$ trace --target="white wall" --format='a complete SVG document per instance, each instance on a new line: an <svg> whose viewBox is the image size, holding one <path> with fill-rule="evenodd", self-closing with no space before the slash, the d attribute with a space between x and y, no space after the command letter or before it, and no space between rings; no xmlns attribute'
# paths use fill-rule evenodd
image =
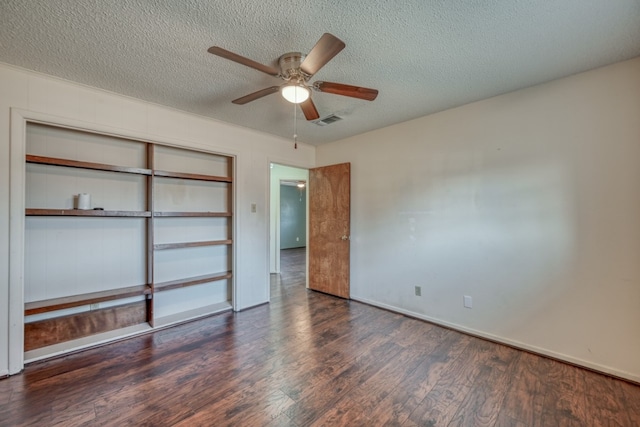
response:
<svg viewBox="0 0 640 427"><path fill-rule="evenodd" d="M279 164L273 164L271 168L270 187L270 273L280 273L280 259L279 255L280 249L280 184L281 180L297 180L308 181L308 170Z"/></svg>
<svg viewBox="0 0 640 427"><path fill-rule="evenodd" d="M267 213L269 188L269 162L274 161L308 167L314 166L315 147L299 143L296 151L291 141L136 100L0 64L0 377L19 368L14 362L22 351L11 336L23 327L9 320L9 243L10 109L15 108L60 117L61 121L84 123L84 127L106 129L116 134L195 148L199 148L236 156L236 263L235 278L237 289L236 303L239 309L266 302L269 294L268 238L269 230ZM251 213L251 203L257 203L257 213Z"/></svg>
<svg viewBox="0 0 640 427"><path fill-rule="evenodd" d="M319 147L317 151L317 165L352 162L352 224L351 293L352 297L635 380L640 381L640 57L636 59L468 105ZM473 297L473 309L463 309L463 294ZM414 296L415 285L422 286L422 297Z"/></svg>

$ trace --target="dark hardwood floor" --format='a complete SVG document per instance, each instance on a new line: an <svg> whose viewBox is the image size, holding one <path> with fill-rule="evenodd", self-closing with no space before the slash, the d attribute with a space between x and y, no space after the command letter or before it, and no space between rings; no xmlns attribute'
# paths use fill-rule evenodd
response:
<svg viewBox="0 0 640 427"><path fill-rule="evenodd" d="M523 352L352 301L335 298L304 289L304 260L304 250L285 250L282 276L272 276L271 303L238 313L226 313L53 360L29 365L23 373L0 381L0 425L76 426L80 425L219 426L541 426L640 426L640 386Z"/></svg>

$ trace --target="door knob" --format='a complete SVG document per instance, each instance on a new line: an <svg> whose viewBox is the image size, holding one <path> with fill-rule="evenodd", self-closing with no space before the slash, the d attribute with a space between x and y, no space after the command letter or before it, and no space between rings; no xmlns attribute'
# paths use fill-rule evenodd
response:
<svg viewBox="0 0 640 427"><path fill-rule="evenodd" d="M341 240L349 240L349 236L345 235L344 234L341 238Z"/></svg>

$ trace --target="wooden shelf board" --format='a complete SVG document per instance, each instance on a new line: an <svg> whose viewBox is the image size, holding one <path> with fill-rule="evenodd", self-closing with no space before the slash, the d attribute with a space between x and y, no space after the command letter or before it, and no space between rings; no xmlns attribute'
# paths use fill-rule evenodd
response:
<svg viewBox="0 0 640 427"><path fill-rule="evenodd" d="M233 213L227 212L180 212L164 211L158 212L160 211L156 211L152 213L154 217L231 217Z"/></svg>
<svg viewBox="0 0 640 427"><path fill-rule="evenodd" d="M90 293L39 301L31 302L25 304L25 315L30 315L59 310L73 307L126 298L134 296L147 295L151 293L151 288L146 285L140 285L131 287Z"/></svg>
<svg viewBox="0 0 640 427"><path fill-rule="evenodd" d="M224 245L228 245L232 244L232 240L218 240L214 241L204 241L192 242L176 243L154 244L154 250L178 249L182 248L199 247L207 246Z"/></svg>
<svg viewBox="0 0 640 427"><path fill-rule="evenodd" d="M192 277L176 280L158 283L154 283L154 291L157 292L191 286L216 281L228 279L232 278L232 271L226 272Z"/></svg>
<svg viewBox="0 0 640 427"><path fill-rule="evenodd" d="M28 351L89 336L140 324L147 324L147 312L145 299L132 302L127 302L112 306L82 311L59 316L35 320L31 319L24 324L24 350Z"/></svg>
<svg viewBox="0 0 640 427"><path fill-rule="evenodd" d="M142 211L98 210L62 209L52 209L28 208L24 211L27 216L71 216L94 217L151 217L151 212L147 211Z"/></svg>
<svg viewBox="0 0 640 427"><path fill-rule="evenodd" d="M111 342L153 331L152 327L147 323L145 323L121 329L114 330L73 340L24 352L24 360L25 364L30 363L75 351L101 345L105 343Z"/></svg>
<svg viewBox="0 0 640 427"><path fill-rule="evenodd" d="M174 172L159 170L154 170L153 172L154 176L160 177L173 178L185 179L205 181L224 182L231 183L233 179L229 177L198 174L188 173Z"/></svg>
<svg viewBox="0 0 640 427"><path fill-rule="evenodd" d="M149 169L133 167L120 166L105 164L73 160L33 155L26 155L26 162L31 163L69 167L76 168L88 169L106 171L125 173L144 175L151 175L152 171Z"/></svg>

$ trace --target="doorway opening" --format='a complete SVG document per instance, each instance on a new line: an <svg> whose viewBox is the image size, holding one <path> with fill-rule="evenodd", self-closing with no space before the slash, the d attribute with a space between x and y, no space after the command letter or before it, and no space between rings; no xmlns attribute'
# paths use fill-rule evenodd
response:
<svg viewBox="0 0 640 427"><path fill-rule="evenodd" d="M307 287L307 258L308 195L307 186L309 173L306 169L270 163L270 249L271 297L288 287L295 286Z"/></svg>

